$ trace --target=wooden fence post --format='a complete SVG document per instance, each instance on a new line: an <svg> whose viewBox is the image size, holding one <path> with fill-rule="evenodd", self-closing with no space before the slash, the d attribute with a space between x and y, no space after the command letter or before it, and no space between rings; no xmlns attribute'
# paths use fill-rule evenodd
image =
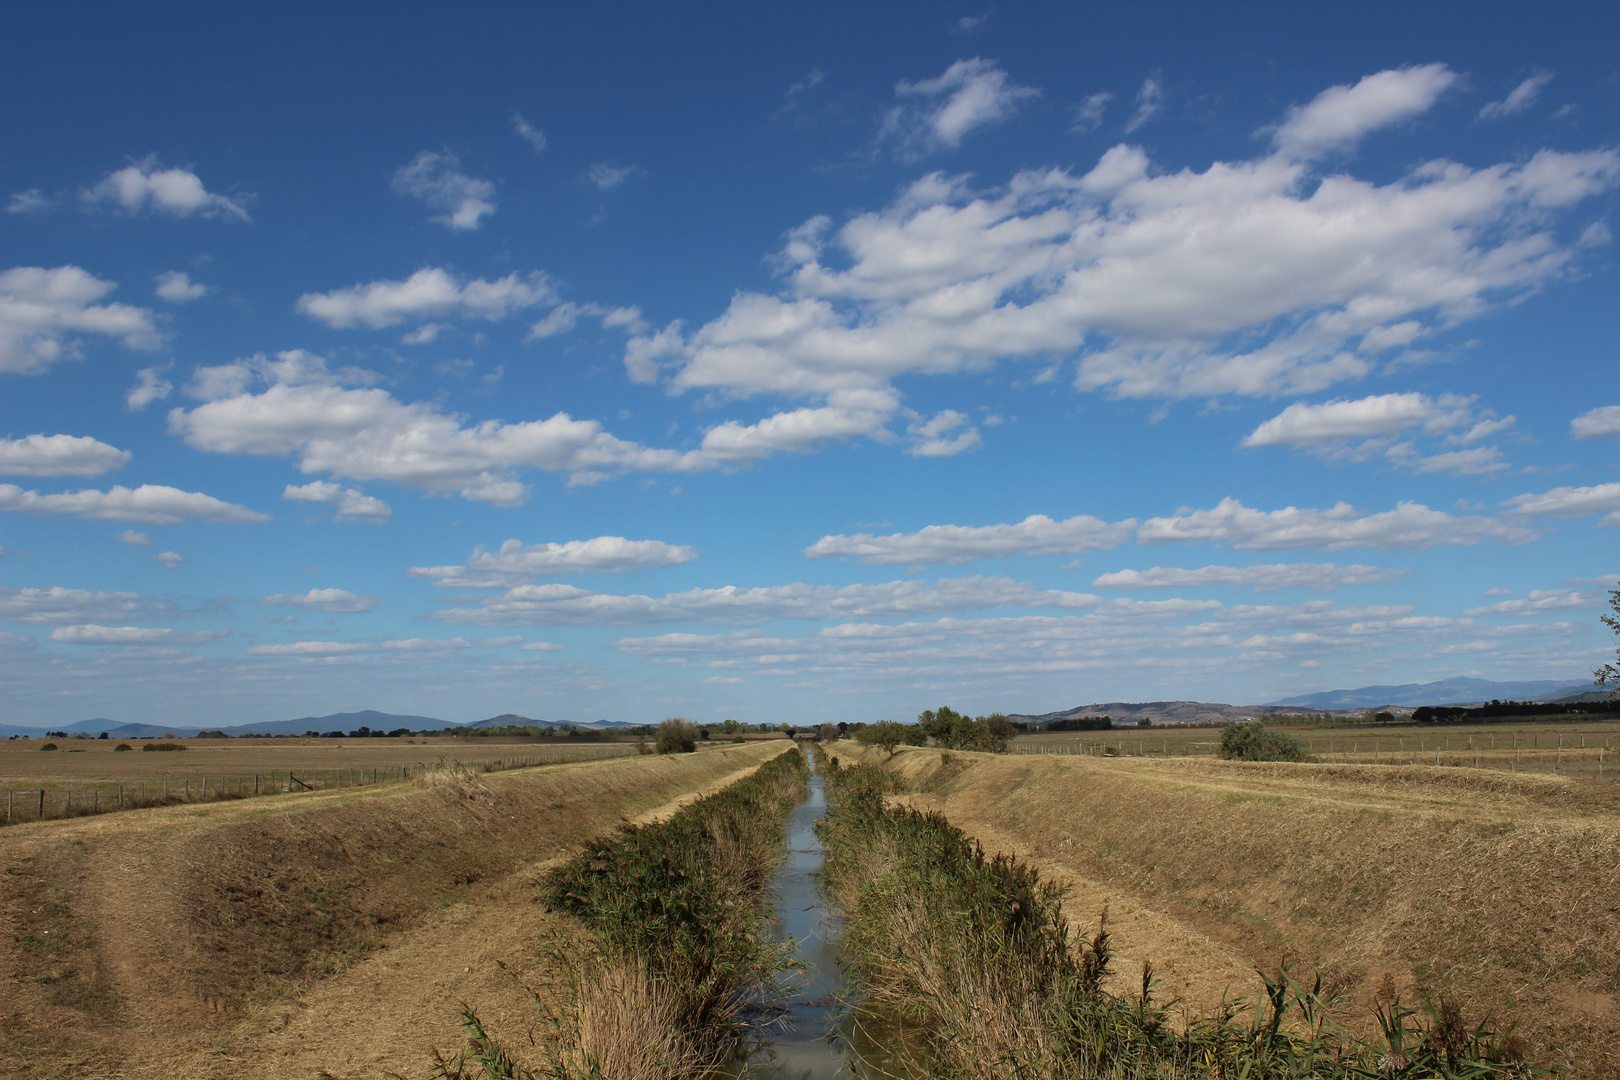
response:
<svg viewBox="0 0 1620 1080"><path fill-rule="evenodd" d="M39 820L44 820L45 798L45 793L42 788L39 792L38 807L38 816Z"/></svg>

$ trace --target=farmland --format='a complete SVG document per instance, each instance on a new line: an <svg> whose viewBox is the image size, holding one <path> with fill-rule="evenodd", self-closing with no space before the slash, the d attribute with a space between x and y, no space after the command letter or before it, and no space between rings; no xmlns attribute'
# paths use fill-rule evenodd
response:
<svg viewBox="0 0 1620 1080"><path fill-rule="evenodd" d="M1603 780L1620 779L1620 724L1613 720L1581 720L1565 722L1515 722L1471 725L1288 726L1286 730L1300 740L1307 752L1322 762L1344 764L1422 764L1563 775L1596 780L1601 767ZM1220 741L1219 727L1148 727L1100 731L1036 733L1018 736L1010 750L1019 754L1172 757L1215 757Z"/></svg>
<svg viewBox="0 0 1620 1080"><path fill-rule="evenodd" d="M906 748L893 756L841 742L840 752L894 771L913 793L899 797L914 807L939 811L994 853L1024 857L1062 890L1077 932L1091 934L1104 910L1121 959L1117 986L1127 991L1151 963L1163 993L1205 1013L1230 995L1254 996L1258 971L1275 972L1282 963L1307 982L1319 972L1338 996L1350 1030L1368 1034L1376 1005L1445 995L1470 1016L1514 1024L1532 1052L1578 1076L1615 1075L1620 1053L1620 789L1610 768L1601 784L1578 753L1620 745L1614 724L1392 732L1299 731L1326 762L1300 765L1223 762L1199 752L1210 731L1131 732L1087 733L1025 741L1005 756ZM1106 757L1102 735L1133 756ZM1483 746L1480 769L1473 768L1469 739ZM1469 767L1448 767L1446 755L1466 754ZM1559 733L1566 744L1563 766L1556 759ZM1438 739L1443 766L1432 765Z"/></svg>
<svg viewBox="0 0 1620 1080"><path fill-rule="evenodd" d="M0 832L0 1013L0 1046L10 1075L195 1077L423 1074L435 1047L453 1050L461 1040L455 1002L479 1000L491 1021L532 1022L532 1002L511 975L537 971L537 943L567 928L534 904L534 883L543 870L626 820L654 820L742 776L786 748L774 741L715 745L693 755L627 756L487 774L431 769L411 781L16 825ZM237 746L238 764L259 764L265 749ZM187 753L117 753L117 758L182 758ZM319 753L340 740L324 740L295 753Z"/></svg>

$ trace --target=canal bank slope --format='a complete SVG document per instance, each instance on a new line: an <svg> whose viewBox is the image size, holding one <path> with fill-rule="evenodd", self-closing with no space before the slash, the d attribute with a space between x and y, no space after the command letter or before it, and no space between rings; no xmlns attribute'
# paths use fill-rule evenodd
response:
<svg viewBox="0 0 1620 1080"><path fill-rule="evenodd" d="M447 773L431 786L400 785L172 808L14 827L0 833L0 887L7 891L0 917L0 1043L11 1076L227 1077L311 1075L366 1077L424 1073L433 1047L451 1050L463 1041L455 1013L458 1001L476 1002L498 1024L528 1024L532 1000L495 962L503 961L528 982L539 977L532 946L552 927L534 902L533 883L546 867L624 820L668 813L695 793L733 782L782 750L782 743L760 743L668 757L638 757L486 775Z"/></svg>
<svg viewBox="0 0 1620 1080"><path fill-rule="evenodd" d="M992 851L1022 855L1070 891L1066 909L1083 930L1105 903L1123 957L1122 982L1147 958L1165 978L1164 991L1206 1009L1224 993L1252 997L1259 987L1253 971L1286 962L1298 976L1320 971L1343 984L1354 1027L1365 1028L1374 996L1393 989L1412 1005L1423 988L1448 994L1469 1011L1513 1021L1531 1046L1555 1051L1575 1076L1614 1075L1620 1065L1620 805L1614 791L1553 778L1476 774L1469 770L1376 766L1260 765L1212 761L985 755L911 748L893 756L840 742L839 757L882 765L905 778L917 808L936 808Z"/></svg>

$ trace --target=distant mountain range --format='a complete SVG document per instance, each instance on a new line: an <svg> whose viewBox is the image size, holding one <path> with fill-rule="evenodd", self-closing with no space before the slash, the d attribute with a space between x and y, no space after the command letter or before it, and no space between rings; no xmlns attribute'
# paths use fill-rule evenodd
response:
<svg viewBox="0 0 1620 1080"><path fill-rule="evenodd" d="M1098 703L1042 714L1007 714L1010 720L1040 728L1057 721L1107 715L1119 726L1132 726L1144 716L1156 722L1198 723L1239 721L1273 712L1300 709L1319 711L1371 710L1389 708L1406 710L1427 705L1476 705L1493 699L1521 701L1555 701L1567 699L1602 700L1589 683L1572 685L1562 680L1520 681L1498 681L1462 677L1428 683L1370 686L1295 696L1260 705L1241 706L1197 701L1112 702Z"/></svg>
<svg viewBox="0 0 1620 1080"><path fill-rule="evenodd" d="M1592 691L1591 682L1573 685L1564 680L1501 682L1474 678L1460 677L1428 683L1369 686L1288 697L1267 704L1266 708L1295 707L1326 710L1373 709L1389 706L1411 707L1447 705L1475 705L1494 699L1520 701L1530 700L1551 701Z"/></svg>
<svg viewBox="0 0 1620 1080"><path fill-rule="evenodd" d="M1054 722L1072 719L1107 716L1118 726L1133 726L1144 716L1154 722L1205 723L1239 721L1257 715L1256 710L1227 704L1187 701L1162 701L1134 703L1116 701L1082 706L1066 710L1035 715L1025 714L1008 714L1008 719L1016 723L1026 723L1033 727L1044 727Z"/></svg>
<svg viewBox="0 0 1620 1080"><path fill-rule="evenodd" d="M170 737L191 738L203 730L220 731L229 736L301 735L312 731L323 735L332 732L350 732L365 727L373 731L391 731L403 728L413 731L434 731L457 727L472 729L513 726L557 728L565 726L602 731L629 728L637 725L621 721L602 721L579 723L533 719L509 713L473 723L458 725L434 717L393 714L370 710L314 717L226 726L157 725L134 723L121 724L105 718L96 718L60 727L0 726L0 738L19 737L38 738L53 730L97 736L104 731L113 739Z"/></svg>
<svg viewBox="0 0 1620 1080"><path fill-rule="evenodd" d="M1043 727L1057 720L1108 715L1121 726L1133 726L1143 715L1156 722L1200 723L1236 721L1266 713L1294 709L1333 711L1393 708L1407 709L1428 705L1476 705L1489 700L1553 701L1593 694L1591 683L1571 684L1562 680L1498 681L1461 677L1436 682L1369 686L1293 696L1258 705L1245 706L1193 701L1114 702L1098 703L1042 714L1008 714L1012 721ZM43 737L49 730L98 735L105 730L110 738L193 737L201 730L217 730L231 736L300 735L310 731L321 733L354 731L362 727L384 732L404 728L414 731L435 731L453 727L477 729L513 726L557 728L566 726L606 732L638 726L624 721L571 722L535 719L508 713L460 726L437 718L366 710L288 720L206 728L127 723L98 718L56 728L0 725L0 737Z"/></svg>

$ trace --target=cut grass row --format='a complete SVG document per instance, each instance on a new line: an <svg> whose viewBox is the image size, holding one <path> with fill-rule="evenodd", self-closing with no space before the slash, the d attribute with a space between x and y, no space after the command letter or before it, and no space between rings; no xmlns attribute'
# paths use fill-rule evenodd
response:
<svg viewBox="0 0 1620 1080"><path fill-rule="evenodd" d="M823 883L846 917L841 943L859 1009L926 1033L929 1060L912 1064L927 1076L976 1078L1147 1077L1343 1078L1504 1077L1526 1073L1508 1036L1485 1024L1470 1025L1444 1000L1427 1002L1421 1012L1390 1000L1380 1010L1380 1039L1361 1043L1338 1027L1333 995L1318 982L1307 988L1282 971L1263 980L1263 992L1254 1002L1232 1001L1212 1014L1172 1025L1168 1008L1154 999L1151 969L1147 969L1137 996L1112 995L1101 988L1111 960L1106 928L1076 949L1056 889L1018 859L991 857L940 816L886 805L884 796L900 787L896 775L864 764L842 769L829 758L825 767L834 803L818 832L828 851Z"/></svg>
<svg viewBox="0 0 1620 1080"><path fill-rule="evenodd" d="M472 1007L462 1009L472 1048L454 1058L437 1060L436 1077L491 1080L649 1080L704 1075L735 1055L751 1032L750 1015L788 964L788 952L770 939L767 888L783 847L785 816L804 797L807 766L802 751L789 747L748 777L690 805L665 822L627 827L590 843L580 855L550 873L540 897L551 911L574 917L586 941L554 941L548 946L561 976L548 995L535 994L535 1002L548 1022L549 1038L528 1061L490 1034Z"/></svg>

